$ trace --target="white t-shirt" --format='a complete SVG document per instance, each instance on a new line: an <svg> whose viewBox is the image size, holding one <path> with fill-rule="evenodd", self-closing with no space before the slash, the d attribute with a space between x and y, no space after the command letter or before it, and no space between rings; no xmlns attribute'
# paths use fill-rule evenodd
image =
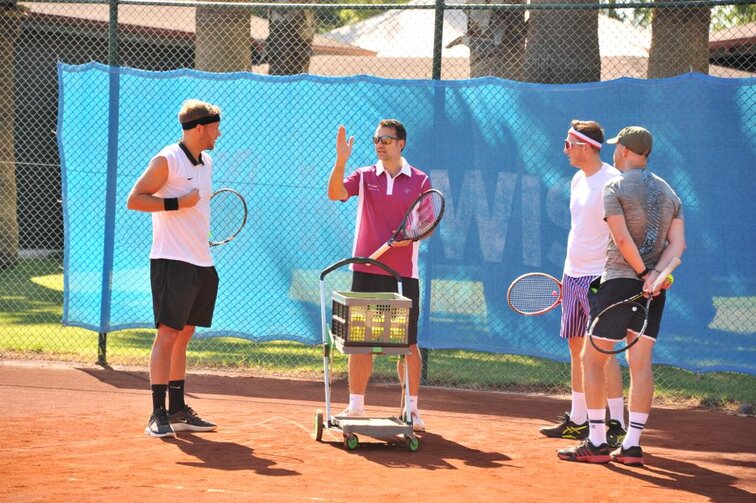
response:
<svg viewBox="0 0 756 503"><path fill-rule="evenodd" d="M162 188L153 195L163 198L179 198L195 188L199 189L200 199L194 207L181 209L174 211L160 211L152 213L153 233L153 241L150 255L150 259L168 259L182 261L203 267L213 266L213 262L208 242L210 215L210 198L212 194L212 159L205 153L201 154L202 162L194 166L178 144L165 147L155 157L163 157L167 160L168 170L168 178Z"/></svg>
<svg viewBox="0 0 756 503"><path fill-rule="evenodd" d="M564 274L572 277L595 276L601 275L604 269L608 242L610 238L609 228L603 217L603 205L602 188L607 181L621 174L619 170L606 163L602 163L601 169L589 177L580 169L572 178L570 197L571 226L568 238L567 251L564 268Z"/></svg>

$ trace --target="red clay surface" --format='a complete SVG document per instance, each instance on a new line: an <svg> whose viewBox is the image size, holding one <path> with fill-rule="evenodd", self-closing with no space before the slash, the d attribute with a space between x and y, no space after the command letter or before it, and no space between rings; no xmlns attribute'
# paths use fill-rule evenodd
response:
<svg viewBox="0 0 756 503"><path fill-rule="evenodd" d="M0 361L0 391L3 425L0 429L0 501L143 501L177 497L184 501L330 501L354 503L360 501L527 501L720 502L756 501L756 419L706 410L654 408L642 440L647 466L639 469L616 464L594 465L558 461L555 451L573 442L542 437L537 431L569 406L567 399L534 396L424 388L419 401L429 432L420 434L421 450L412 454L401 446L363 438L356 452L345 451L341 435L326 431L322 444L309 437L315 410L323 407L323 382L192 374L187 379L188 402L203 416L220 423L217 433L180 433L177 439L164 440L147 437L143 431L151 406L146 372ZM399 403L399 386L372 386L368 394L368 413L394 415ZM334 386L335 410L343 408L347 395L343 382Z"/></svg>

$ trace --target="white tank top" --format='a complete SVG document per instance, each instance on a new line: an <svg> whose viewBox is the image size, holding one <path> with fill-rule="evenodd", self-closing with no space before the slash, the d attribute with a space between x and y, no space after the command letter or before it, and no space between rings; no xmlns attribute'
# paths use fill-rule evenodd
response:
<svg viewBox="0 0 756 503"><path fill-rule="evenodd" d="M212 194L212 161L209 155L205 153L201 154L201 160L205 163L193 164L177 143L164 148L155 156L165 158L168 166L168 178L162 188L154 194L158 198L179 198L195 188L199 189L200 199L194 207L181 209L174 211L160 211L152 213L153 233L153 241L150 255L150 259L167 259L183 261L202 267L213 266L213 261L208 244L210 211L209 201Z"/></svg>

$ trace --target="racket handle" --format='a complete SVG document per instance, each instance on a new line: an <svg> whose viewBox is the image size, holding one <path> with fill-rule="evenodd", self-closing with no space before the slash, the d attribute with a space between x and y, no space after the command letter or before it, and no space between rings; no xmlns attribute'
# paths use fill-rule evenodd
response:
<svg viewBox="0 0 756 503"><path fill-rule="evenodd" d="M672 271L678 267L681 263L681 259L678 257L673 257L670 261L668 265L662 270L655 281L653 285L653 291L656 291L666 279Z"/></svg>
<svg viewBox="0 0 756 503"><path fill-rule="evenodd" d="M386 243L383 245L377 250L372 254L368 257L371 259L376 260L392 247L389 243ZM371 264L366 264L369 265Z"/></svg>

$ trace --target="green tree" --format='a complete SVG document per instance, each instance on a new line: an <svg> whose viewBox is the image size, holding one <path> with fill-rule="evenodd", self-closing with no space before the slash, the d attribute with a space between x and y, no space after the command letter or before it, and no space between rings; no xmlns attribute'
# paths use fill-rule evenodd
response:
<svg viewBox="0 0 756 503"><path fill-rule="evenodd" d="M326 32L346 25L355 23L363 20L386 12L386 10L376 9L322 9L318 11L317 18L318 25L321 32ZM382 1L376 0L345 0L338 3L361 4L384 4L388 5L399 4L407 4L409 0L386 0Z"/></svg>

